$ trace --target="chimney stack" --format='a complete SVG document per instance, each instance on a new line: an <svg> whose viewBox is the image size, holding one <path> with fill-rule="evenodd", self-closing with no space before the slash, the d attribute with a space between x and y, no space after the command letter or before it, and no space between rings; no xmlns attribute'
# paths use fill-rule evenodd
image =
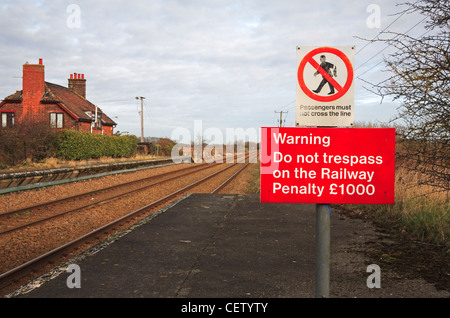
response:
<svg viewBox="0 0 450 318"><path fill-rule="evenodd" d="M71 74L70 73L70 77L68 80L68 86L69 90L78 94L84 98L86 98L86 79L84 79L84 74L80 74L75 73Z"/></svg>
<svg viewBox="0 0 450 318"><path fill-rule="evenodd" d="M45 68L42 61L42 58L39 59L39 64L29 64L27 61L23 66L22 88L23 90L23 113L25 116L27 112L35 113L39 112L39 105L45 90Z"/></svg>

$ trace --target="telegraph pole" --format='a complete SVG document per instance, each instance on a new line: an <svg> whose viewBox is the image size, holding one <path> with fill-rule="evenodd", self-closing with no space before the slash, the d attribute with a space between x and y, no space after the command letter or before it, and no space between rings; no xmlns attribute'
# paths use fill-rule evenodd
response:
<svg viewBox="0 0 450 318"><path fill-rule="evenodd" d="M144 128L143 119L143 99L145 99L145 97L136 97L137 100L141 99L141 110L140 114L141 118L141 141L143 144L144 140L144 130L143 126Z"/></svg>
<svg viewBox="0 0 450 318"><path fill-rule="evenodd" d="M282 127L282 117L283 111L277 112L276 110L275 113L280 113L279 126L280 127ZM289 113L287 111L283 113Z"/></svg>

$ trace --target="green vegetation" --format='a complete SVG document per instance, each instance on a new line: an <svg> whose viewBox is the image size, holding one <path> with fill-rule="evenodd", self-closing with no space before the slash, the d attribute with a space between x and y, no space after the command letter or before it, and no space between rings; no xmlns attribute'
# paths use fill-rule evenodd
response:
<svg viewBox="0 0 450 318"><path fill-rule="evenodd" d="M405 233L415 240L441 245L450 248L450 203L448 192L442 191L436 192L431 186L419 186L420 179L425 177L415 172L410 171L405 167L396 168L396 196L394 205L349 205L348 208L357 211L361 211L375 221L393 225L399 231Z"/></svg>
<svg viewBox="0 0 450 318"><path fill-rule="evenodd" d="M58 159L69 160L79 160L94 159L102 157L110 157L114 158L123 157L131 157L135 156L138 142L136 136L127 135L125 136L118 136L96 135L88 133L71 130L65 130L58 133L57 146L57 151L56 156Z"/></svg>
<svg viewBox="0 0 450 318"><path fill-rule="evenodd" d="M258 168L253 170L251 174L252 178L250 181L248 193L251 194L259 194L260 192L260 173L259 162L258 164Z"/></svg>

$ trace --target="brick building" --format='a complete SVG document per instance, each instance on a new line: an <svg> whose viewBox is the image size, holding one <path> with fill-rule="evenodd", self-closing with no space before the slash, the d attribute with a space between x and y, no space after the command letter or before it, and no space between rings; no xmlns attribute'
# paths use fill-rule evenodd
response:
<svg viewBox="0 0 450 318"><path fill-rule="evenodd" d="M41 59L39 59L39 64L29 64L28 62L23 65L23 71L22 90L6 97L0 104L0 129L4 127L11 127L22 123L33 122L43 122L48 124L51 128L58 129L71 129L100 134L112 135L114 128L117 124L105 114L95 105L90 102L86 99L86 80L83 74L70 74L67 88L53 83L45 82L45 75L44 66Z"/></svg>

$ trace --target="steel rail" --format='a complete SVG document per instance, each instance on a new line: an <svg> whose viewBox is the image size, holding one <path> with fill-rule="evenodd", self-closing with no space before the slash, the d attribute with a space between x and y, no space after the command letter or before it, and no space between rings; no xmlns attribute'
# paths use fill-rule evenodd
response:
<svg viewBox="0 0 450 318"><path fill-rule="evenodd" d="M234 179L239 175L239 173L243 171L249 164L249 162L247 163L245 163L245 160L247 157L242 161L244 161L245 165L237 171L235 173L222 183L215 189L210 193L214 194L217 193L227 185ZM237 162L240 163L244 163L242 162ZM247 156L250 157L250 156L251 155Z"/></svg>

